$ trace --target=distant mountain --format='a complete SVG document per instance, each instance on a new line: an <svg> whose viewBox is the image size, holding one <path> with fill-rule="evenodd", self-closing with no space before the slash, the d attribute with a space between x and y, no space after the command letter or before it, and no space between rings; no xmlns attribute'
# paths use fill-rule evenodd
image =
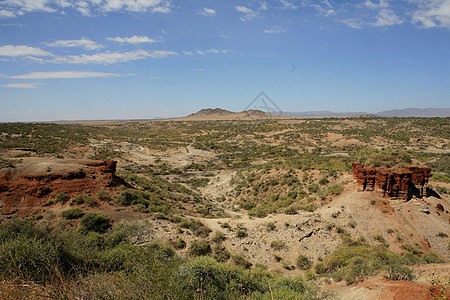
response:
<svg viewBox="0 0 450 300"><path fill-rule="evenodd" d="M450 117L450 108L426 108L422 109L418 108L396 109L376 113L358 112L342 112L338 113L325 110L321 111L289 112L284 112L280 115L269 114L260 110L249 110L241 112L234 112L219 108L207 108L180 119L193 120L229 120L274 119L303 118L340 118L363 117Z"/></svg>
<svg viewBox="0 0 450 300"><path fill-rule="evenodd" d="M450 117L450 108L407 108L405 109L395 109L376 113L376 116L385 117Z"/></svg>
<svg viewBox="0 0 450 300"><path fill-rule="evenodd" d="M206 108L208 109L203 109L195 113L191 114L186 117L178 118L176 119L187 120L244 120L267 119L276 119L285 118L287 117L269 114L260 110L248 110L240 112L234 112L226 110L219 108Z"/></svg>
<svg viewBox="0 0 450 300"><path fill-rule="evenodd" d="M196 117L215 116L220 116L234 114L234 112L233 112L219 108L213 108L215 109L209 108L205 108L207 109L203 109L195 113L189 115L189 117Z"/></svg>
<svg viewBox="0 0 450 300"><path fill-rule="evenodd" d="M307 117L320 118L339 117L343 118L344 117L350 117L367 116L371 116L374 114L363 112L347 112L337 113L329 111L308 111L304 112L284 112L283 115L291 116L296 117Z"/></svg>

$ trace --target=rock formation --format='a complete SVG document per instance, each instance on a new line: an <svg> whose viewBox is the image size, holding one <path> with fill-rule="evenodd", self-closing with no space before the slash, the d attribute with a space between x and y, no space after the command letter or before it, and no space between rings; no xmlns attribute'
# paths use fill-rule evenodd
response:
<svg viewBox="0 0 450 300"><path fill-rule="evenodd" d="M385 168L365 167L364 165L357 163L353 163L353 176L357 182L359 191L378 191L382 193L384 197L389 197L395 199L401 199L406 200L411 199L412 196L417 196L419 197L426 196L426 186L432 170L426 166L411 166L404 168Z"/></svg>
<svg viewBox="0 0 450 300"><path fill-rule="evenodd" d="M121 180L115 176L116 166L117 162L109 160L102 161L82 160L46 160L41 158L37 158L32 160L30 159L15 168L0 169L0 214L11 214L18 211L29 212L39 207L49 199L55 199L56 195L62 192L66 193L71 197L82 194L86 194L95 195L98 191L108 189L116 185L116 181Z"/></svg>

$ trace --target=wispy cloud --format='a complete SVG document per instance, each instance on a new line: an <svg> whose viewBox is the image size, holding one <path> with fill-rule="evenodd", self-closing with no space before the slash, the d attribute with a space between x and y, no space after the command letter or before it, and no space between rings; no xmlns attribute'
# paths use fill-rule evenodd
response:
<svg viewBox="0 0 450 300"><path fill-rule="evenodd" d="M171 4L170 0L76 0L78 1L70 0L7 0L0 3L0 17L16 17L26 13L35 12L60 13L65 13L65 10L70 9L77 11L85 16L89 16L95 13L102 13L128 11L142 13L148 12L168 14L171 10Z"/></svg>
<svg viewBox="0 0 450 300"><path fill-rule="evenodd" d="M352 18L348 19L340 20L342 21L340 22L352 28L356 29L360 29L365 25L361 21L355 18Z"/></svg>
<svg viewBox="0 0 450 300"><path fill-rule="evenodd" d="M223 34L220 34L221 37L225 39L230 39L230 37L222 33Z"/></svg>
<svg viewBox="0 0 450 300"><path fill-rule="evenodd" d="M149 78L151 80L162 80L163 78L164 77L154 76Z"/></svg>
<svg viewBox="0 0 450 300"><path fill-rule="evenodd" d="M286 32L286 29L279 27L272 27L274 28L266 29L265 28L264 33L269 34L277 34Z"/></svg>
<svg viewBox="0 0 450 300"><path fill-rule="evenodd" d="M10 18L15 17L18 15L12 11L8 10L0 10L0 18Z"/></svg>
<svg viewBox="0 0 450 300"><path fill-rule="evenodd" d="M30 89L34 89L39 88L40 85L42 85L42 83L13 83L9 84L5 84L1 86L3 87L8 88L15 88Z"/></svg>
<svg viewBox="0 0 450 300"><path fill-rule="evenodd" d="M356 17L345 19L340 21L350 27L357 29L361 29L365 27L383 27L397 25L404 23L404 19L396 14L389 4L386 0L381 0L377 3L371 2L374 0L367 0L361 5L355 5L354 7L355 11L353 12ZM358 12L361 15L357 16Z"/></svg>
<svg viewBox="0 0 450 300"><path fill-rule="evenodd" d="M232 50L222 49L217 49L213 48L211 49L202 50L188 51L184 51L182 52L183 54L188 56L197 55L217 54L227 54L234 53L236 52Z"/></svg>
<svg viewBox="0 0 450 300"><path fill-rule="evenodd" d="M266 1L262 1L261 3L260 1L260 8L258 9L262 10L266 10L268 9L268 5Z"/></svg>
<svg viewBox="0 0 450 300"><path fill-rule="evenodd" d="M35 47L31 47L23 45L6 45L4 46L0 46L0 56L18 57L19 56L52 56L52 54L39 48Z"/></svg>
<svg viewBox="0 0 450 300"><path fill-rule="evenodd" d="M249 21L254 19L258 17L258 14L254 11L251 9L244 6L235 6L236 10L241 13L243 14L240 18L241 21Z"/></svg>
<svg viewBox="0 0 450 300"><path fill-rule="evenodd" d="M125 75L113 73L93 72L68 71L67 71L58 71L54 72L34 72L26 74L10 76L7 76L7 78L16 79L66 79L87 78L111 78L132 75L130 74Z"/></svg>
<svg viewBox="0 0 450 300"><path fill-rule="evenodd" d="M290 2L286 0L280 0L282 6L279 8L284 9L296 9L299 7Z"/></svg>
<svg viewBox="0 0 450 300"><path fill-rule="evenodd" d="M393 25L402 24L403 20L394 13L395 12L390 9L386 9L384 8L379 11L377 16L376 18L376 22L373 23L373 25L378 27L383 26L389 26Z"/></svg>
<svg viewBox="0 0 450 300"><path fill-rule="evenodd" d="M173 51L165 51L157 50L153 51L139 50L127 52L108 52L98 53L91 55L87 55L85 54L77 56L75 55L56 57L51 61L56 63L75 64L102 64L107 65L117 63L121 63L130 61L141 60L147 58L163 58L168 56L177 55L177 52Z"/></svg>
<svg viewBox="0 0 450 300"><path fill-rule="evenodd" d="M170 12L170 1L160 0L107 0L105 4L101 6L104 11L118 11L123 10L135 12L145 12L149 11L162 13L166 13ZM100 2L99 0L95 2Z"/></svg>
<svg viewBox="0 0 450 300"><path fill-rule="evenodd" d="M412 15L412 22L420 27L425 28L441 27L446 28L450 30L450 1L444 0L432 0L426 1L412 0L408 0L419 7Z"/></svg>
<svg viewBox="0 0 450 300"><path fill-rule="evenodd" d="M389 6L388 2L385 0L379 0L379 3L374 3L370 0L367 0L364 4L364 6L369 8L374 9L385 8Z"/></svg>
<svg viewBox="0 0 450 300"><path fill-rule="evenodd" d="M76 40L59 40L49 43L45 43L47 46L52 47L78 47L83 48L89 50L94 50L99 49L105 47L89 39L83 37L82 39Z"/></svg>
<svg viewBox="0 0 450 300"><path fill-rule="evenodd" d="M311 7L315 9L320 15L328 17L328 16L335 15L336 13L333 6L330 2L329 0L313 1L315 0L303 0L302 2L302 6L305 7Z"/></svg>
<svg viewBox="0 0 450 300"><path fill-rule="evenodd" d="M206 16L214 16L216 15L216 11L214 9L208 8L204 7L206 8L202 8L204 9L198 13L198 14Z"/></svg>
<svg viewBox="0 0 450 300"><path fill-rule="evenodd" d="M113 37L108 37L107 40L114 41L120 43L140 44L141 43L154 43L157 41L146 36L140 36L134 35L130 37L117 37L111 38Z"/></svg>

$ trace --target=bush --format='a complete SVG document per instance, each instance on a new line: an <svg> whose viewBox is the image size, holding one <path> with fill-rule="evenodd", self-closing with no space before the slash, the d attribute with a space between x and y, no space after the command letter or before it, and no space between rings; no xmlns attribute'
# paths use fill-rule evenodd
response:
<svg viewBox="0 0 450 300"><path fill-rule="evenodd" d="M55 203L59 203L60 202L64 203L68 201L69 199L70 201L70 196L68 195L64 192L61 192L57 194L55 201Z"/></svg>
<svg viewBox="0 0 450 300"><path fill-rule="evenodd" d="M203 256L208 254L211 253L211 248L210 244L206 241L202 240L198 241L195 241L191 242L191 243L188 250L189 255L194 256Z"/></svg>
<svg viewBox="0 0 450 300"><path fill-rule="evenodd" d="M214 236L212 237L212 241L216 243L220 243L226 239L225 235L221 232L220 231L216 231Z"/></svg>
<svg viewBox="0 0 450 300"><path fill-rule="evenodd" d="M207 237L212 230L206 226L200 221L193 219L189 220L184 220L179 223L179 227L189 229L194 233L194 235L203 237Z"/></svg>
<svg viewBox="0 0 450 300"><path fill-rule="evenodd" d="M80 208L71 208L73 209L68 209L63 211L61 214L63 218L68 219L77 219L83 216L84 214L83 210Z"/></svg>
<svg viewBox="0 0 450 300"><path fill-rule="evenodd" d="M322 177L319 181L319 184L324 185L328 184L329 182L328 178L325 176L326 177Z"/></svg>
<svg viewBox="0 0 450 300"><path fill-rule="evenodd" d="M240 266L246 269L249 269L252 265L252 263L245 259L245 257L241 254L237 254L239 255L234 255L232 256L232 260L235 265Z"/></svg>
<svg viewBox="0 0 450 300"><path fill-rule="evenodd" d="M103 201L108 201L108 203L111 199L107 192L105 190L102 190L98 191L96 195L98 200Z"/></svg>
<svg viewBox="0 0 450 300"><path fill-rule="evenodd" d="M306 270L310 268L311 266L311 262L307 256L303 255L299 255L296 260L296 265L299 269L304 270Z"/></svg>
<svg viewBox="0 0 450 300"><path fill-rule="evenodd" d="M269 231L273 231L276 230L277 227L276 226L274 222L271 221L267 223L266 226Z"/></svg>
<svg viewBox="0 0 450 300"><path fill-rule="evenodd" d="M110 219L107 217L101 214L95 213L88 213L80 220L79 227L80 232L85 233L92 231L100 233L106 232L111 226Z"/></svg>
<svg viewBox="0 0 450 300"><path fill-rule="evenodd" d="M280 250L285 247L285 242L281 240L274 240L276 241L272 241L270 245L274 250Z"/></svg>
<svg viewBox="0 0 450 300"><path fill-rule="evenodd" d="M177 249L184 249L186 247L186 243L180 236L173 244L173 246Z"/></svg>

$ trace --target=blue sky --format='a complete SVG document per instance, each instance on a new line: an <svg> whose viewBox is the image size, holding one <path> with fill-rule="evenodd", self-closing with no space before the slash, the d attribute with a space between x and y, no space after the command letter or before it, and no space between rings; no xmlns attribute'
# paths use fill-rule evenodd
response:
<svg viewBox="0 0 450 300"><path fill-rule="evenodd" d="M379 112L383 110L412 107L450 107L450 0L316 0L233 1L117 0L0 0L0 121L17 121L148 118L186 115L207 107L218 107L240 112L263 90L284 111L293 112L315 110Z"/></svg>

